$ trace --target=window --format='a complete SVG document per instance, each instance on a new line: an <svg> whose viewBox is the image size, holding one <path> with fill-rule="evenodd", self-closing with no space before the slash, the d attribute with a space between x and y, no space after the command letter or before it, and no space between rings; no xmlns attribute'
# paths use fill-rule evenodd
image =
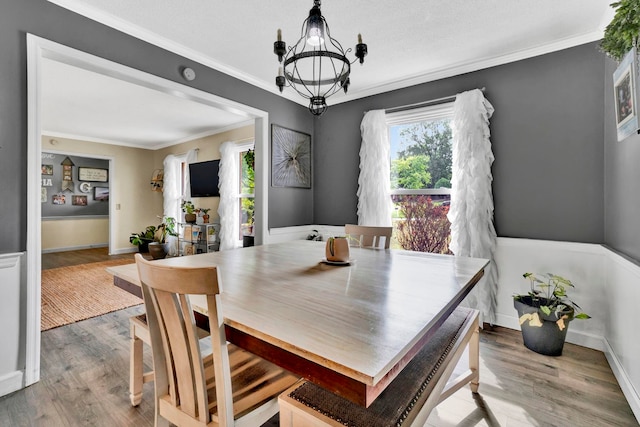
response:
<svg viewBox="0 0 640 427"><path fill-rule="evenodd" d="M450 253L448 247L450 239L450 224L447 218L450 201L452 173L452 133L451 124L453 113L453 102L434 106L387 114L390 148L390 175L391 187L390 192L394 206L393 216L394 236L394 246L409 250L438 253Z"/></svg>
<svg viewBox="0 0 640 427"><path fill-rule="evenodd" d="M240 151L239 156L239 186L238 190L239 204L239 217L238 219L240 226L239 228L240 232L239 238L241 241L244 235L254 235L254 213L255 205L254 201L255 193L255 153L252 147L244 151Z"/></svg>

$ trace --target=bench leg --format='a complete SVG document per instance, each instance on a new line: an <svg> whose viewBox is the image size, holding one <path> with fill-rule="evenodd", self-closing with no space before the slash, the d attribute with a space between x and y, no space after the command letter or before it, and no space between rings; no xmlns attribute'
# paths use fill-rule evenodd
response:
<svg viewBox="0 0 640 427"><path fill-rule="evenodd" d="M479 359L479 350L480 332L477 326L471 338L470 337L469 346L469 366L470 370L474 373L474 375L470 382L470 388L473 393L478 393L479 381L480 366Z"/></svg>
<svg viewBox="0 0 640 427"><path fill-rule="evenodd" d="M138 406L140 403L142 398L143 378L143 342L134 335L132 330L132 334L130 342L130 398L132 406Z"/></svg>

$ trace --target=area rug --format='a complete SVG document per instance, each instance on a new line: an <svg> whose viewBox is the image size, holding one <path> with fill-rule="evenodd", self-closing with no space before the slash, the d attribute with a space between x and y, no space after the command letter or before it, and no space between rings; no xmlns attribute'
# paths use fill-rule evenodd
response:
<svg viewBox="0 0 640 427"><path fill-rule="evenodd" d="M41 316L41 327L42 331L83 320L143 303L141 299L113 285L113 276L105 270L107 267L132 263L132 260L120 259L45 270L42 271L41 301L42 305Z"/></svg>

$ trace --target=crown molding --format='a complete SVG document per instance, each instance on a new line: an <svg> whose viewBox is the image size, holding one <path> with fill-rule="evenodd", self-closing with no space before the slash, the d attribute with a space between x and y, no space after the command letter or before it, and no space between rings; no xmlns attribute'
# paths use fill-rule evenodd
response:
<svg viewBox="0 0 640 427"><path fill-rule="evenodd" d="M345 95L341 94L331 98L331 105L339 104L362 98L476 71L526 59L546 54L599 40L603 37L604 29L615 13L610 7L603 16L598 30L578 36L567 38L556 42L514 52L509 54L496 56L470 62L461 62L455 65L416 75L356 90L351 85L351 91ZM96 9L90 6L79 4L71 0L47 0L53 3L132 36L219 71L271 93L278 95L302 106L307 106L306 101L291 91L280 93L275 85L267 83L237 69L224 64L185 46L134 25L115 16Z"/></svg>
<svg viewBox="0 0 640 427"><path fill-rule="evenodd" d="M400 80L393 81L351 92L349 94L333 99L333 104L338 104L366 97L421 84L493 67L523 60L551 53L584 44L596 41L601 39L603 35L601 30L582 35L561 40L554 43L539 46L504 55L497 56L478 61L468 62L462 62L449 67L439 69L428 73L420 74Z"/></svg>

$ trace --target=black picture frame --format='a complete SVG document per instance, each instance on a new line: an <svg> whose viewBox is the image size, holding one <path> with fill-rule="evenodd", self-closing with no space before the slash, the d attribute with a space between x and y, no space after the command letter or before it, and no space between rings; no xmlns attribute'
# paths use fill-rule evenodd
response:
<svg viewBox="0 0 640 427"><path fill-rule="evenodd" d="M94 187L94 200L99 201L108 201L109 199L109 187Z"/></svg>
<svg viewBox="0 0 640 427"><path fill-rule="evenodd" d="M103 168L83 167L78 167L78 181L99 182L108 182L109 179L108 174L108 169Z"/></svg>
<svg viewBox="0 0 640 427"><path fill-rule="evenodd" d="M312 162L311 141L311 135L274 124L272 124L272 141L271 182L273 187L290 187L311 189L311 166Z"/></svg>

